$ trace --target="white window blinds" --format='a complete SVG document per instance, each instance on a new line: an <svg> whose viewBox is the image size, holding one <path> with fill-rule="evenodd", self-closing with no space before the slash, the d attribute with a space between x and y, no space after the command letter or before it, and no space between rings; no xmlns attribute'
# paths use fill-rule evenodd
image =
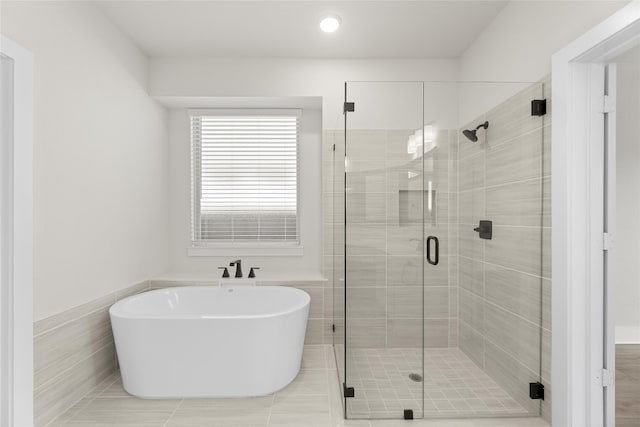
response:
<svg viewBox="0 0 640 427"><path fill-rule="evenodd" d="M297 192L298 154L298 132L299 110L219 110L191 110L192 174L192 242L194 246L205 246L212 243L224 243L254 245L274 243L298 244Z"/></svg>

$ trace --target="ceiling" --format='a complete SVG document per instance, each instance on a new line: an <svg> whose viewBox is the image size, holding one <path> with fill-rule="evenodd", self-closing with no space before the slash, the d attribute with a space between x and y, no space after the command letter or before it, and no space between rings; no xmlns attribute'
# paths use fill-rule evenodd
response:
<svg viewBox="0 0 640 427"><path fill-rule="evenodd" d="M102 1L97 4L113 23L119 27L150 57L227 57L330 58L455 58L460 56L473 41L504 7L508 1L351 1L329 2L305 1ZM338 15L342 20L342 27L334 34L322 33L319 28L320 19L329 14Z"/></svg>

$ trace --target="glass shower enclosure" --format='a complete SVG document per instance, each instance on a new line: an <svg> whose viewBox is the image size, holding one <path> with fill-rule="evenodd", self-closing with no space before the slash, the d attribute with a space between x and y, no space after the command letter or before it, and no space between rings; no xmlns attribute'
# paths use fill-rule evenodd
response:
<svg viewBox="0 0 640 427"><path fill-rule="evenodd" d="M543 110L548 83L346 82L343 129L335 131L332 159L332 236L334 347L346 419L396 419L495 416L540 416L544 408L535 392L542 393L548 374L548 343L550 336L545 300L548 296L549 193L550 179L545 162L548 126Z"/></svg>

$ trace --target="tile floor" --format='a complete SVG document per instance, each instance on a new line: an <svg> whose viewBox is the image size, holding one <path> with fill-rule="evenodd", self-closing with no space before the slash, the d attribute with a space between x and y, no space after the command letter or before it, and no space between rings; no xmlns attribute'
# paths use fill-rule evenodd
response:
<svg viewBox="0 0 640 427"><path fill-rule="evenodd" d="M323 427L336 426L383 427L405 426L436 427L549 427L541 418L523 418L436 420L417 420L409 421L395 420L381 421L377 420L367 421L344 420L333 350L330 345L305 346L302 369L298 377L285 389L265 397L234 399L201 399L145 400L130 396L123 390L119 374L115 373L69 410L51 423L50 427L67 426L158 427L181 426L201 427L226 426L262 426L316 426Z"/></svg>
<svg viewBox="0 0 640 427"><path fill-rule="evenodd" d="M425 349L423 373L422 350L413 348L375 349L351 349L347 356L348 384L356 389L355 398L347 400L348 414L356 418L401 418L404 409L412 409L415 417L422 417L423 401L423 383L412 381L408 375L415 372L424 377L424 417L429 418L462 417L495 415L500 416L528 416L527 411L512 398L494 381L458 348Z"/></svg>

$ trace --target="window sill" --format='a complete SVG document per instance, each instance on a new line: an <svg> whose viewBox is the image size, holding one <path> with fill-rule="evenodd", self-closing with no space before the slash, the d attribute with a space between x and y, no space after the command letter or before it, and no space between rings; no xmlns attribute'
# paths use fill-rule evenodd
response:
<svg viewBox="0 0 640 427"><path fill-rule="evenodd" d="M303 256L304 254L302 246L275 246L253 247L249 247L231 246L201 247L187 247L187 255L190 257L204 257L227 256Z"/></svg>

